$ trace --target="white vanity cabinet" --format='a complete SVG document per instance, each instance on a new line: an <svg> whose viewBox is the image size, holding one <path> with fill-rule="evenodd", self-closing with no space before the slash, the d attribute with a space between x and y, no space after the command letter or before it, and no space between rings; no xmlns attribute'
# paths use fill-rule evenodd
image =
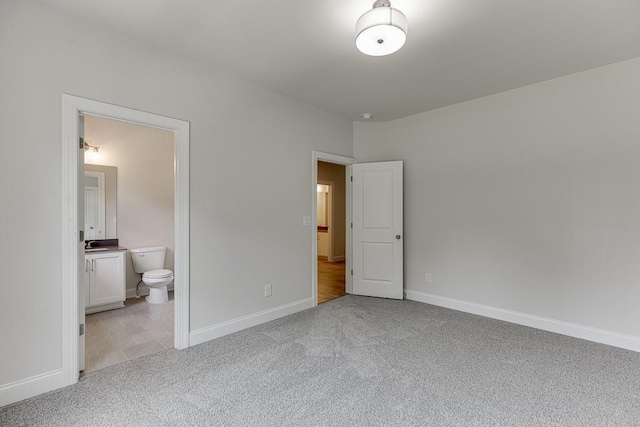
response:
<svg viewBox="0 0 640 427"><path fill-rule="evenodd" d="M126 298L126 287L125 250L116 250L96 253L86 253L85 258L85 310L86 314L107 310L124 307L124 302Z"/></svg>

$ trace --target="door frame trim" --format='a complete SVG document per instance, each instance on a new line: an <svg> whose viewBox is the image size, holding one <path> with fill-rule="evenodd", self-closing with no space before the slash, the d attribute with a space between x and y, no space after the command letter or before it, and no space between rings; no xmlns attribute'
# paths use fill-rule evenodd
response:
<svg viewBox="0 0 640 427"><path fill-rule="evenodd" d="M64 386L78 382L78 353L79 331L78 318L78 234L77 223L79 164L78 159L79 117L81 113L172 131L174 135L174 172L175 272L175 322L174 326L175 338L174 344L177 349L187 348L189 344L189 293L190 287L189 272L189 168L190 122L66 94L62 94L62 220L62 347L62 369Z"/></svg>
<svg viewBox="0 0 640 427"><path fill-rule="evenodd" d="M318 161L337 164L345 166L346 219L345 230L345 291L350 294L352 287L352 278L350 274L352 257L351 256L351 242L352 242L350 225L351 219L351 188L349 179L351 171L349 166L357 162L355 158L317 151L312 151L312 179L311 192L312 196L311 219L312 232L311 235L312 257L312 295L314 307L318 305L317 256L317 185Z"/></svg>

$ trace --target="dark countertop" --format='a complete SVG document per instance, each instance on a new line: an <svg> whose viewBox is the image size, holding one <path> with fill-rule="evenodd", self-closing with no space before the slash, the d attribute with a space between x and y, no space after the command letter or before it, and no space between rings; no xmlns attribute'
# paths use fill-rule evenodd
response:
<svg viewBox="0 0 640 427"><path fill-rule="evenodd" d="M85 240L85 254L100 253L119 251L125 251L128 249L123 247L119 246L119 239L107 239L89 240ZM90 244L91 248L86 247Z"/></svg>
<svg viewBox="0 0 640 427"><path fill-rule="evenodd" d="M85 249L85 254L104 253L119 251L125 251L128 249L120 246L100 246L95 248L89 249Z"/></svg>

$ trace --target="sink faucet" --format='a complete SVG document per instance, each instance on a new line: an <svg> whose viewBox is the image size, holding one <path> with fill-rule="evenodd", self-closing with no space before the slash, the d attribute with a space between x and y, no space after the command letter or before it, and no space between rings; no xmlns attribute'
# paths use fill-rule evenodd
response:
<svg viewBox="0 0 640 427"><path fill-rule="evenodd" d="M94 247L92 246L94 243L98 243L94 240L93 240L86 242L86 249L91 249Z"/></svg>

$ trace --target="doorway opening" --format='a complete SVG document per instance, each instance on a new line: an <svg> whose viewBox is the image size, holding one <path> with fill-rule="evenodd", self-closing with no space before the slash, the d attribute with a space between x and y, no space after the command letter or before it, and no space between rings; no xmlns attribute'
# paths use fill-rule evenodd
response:
<svg viewBox="0 0 640 427"><path fill-rule="evenodd" d="M322 303L342 296L346 294L345 283L346 235L346 195L345 190L346 186L345 179L346 173L345 166L326 162L318 161L317 194L317 237L318 303Z"/></svg>
<svg viewBox="0 0 640 427"><path fill-rule="evenodd" d="M175 240L174 235L174 132L167 130L85 114L80 117L83 127L83 140L92 148L84 152L84 194L79 193L79 205L84 204L85 258L84 292L85 326L85 354L79 354L81 367L84 358L84 374L116 364L174 347L174 305L172 276L174 269ZM155 255L157 262L149 269L164 269L169 278L161 282L163 289L156 288L162 297L154 304L145 299L151 290L142 279L142 274L134 268L133 256L140 256L138 251L153 247L161 250L146 253L149 260Z"/></svg>
<svg viewBox="0 0 640 427"><path fill-rule="evenodd" d="M84 145L82 139L81 116L94 116L170 131L173 137L173 178L174 204L173 208L174 222L174 298L175 314L173 322L174 337L173 346L180 350L189 346L189 140L189 122L69 95L63 93L62 98L63 203L62 257L63 261L62 318L63 344L62 360L63 368L63 385L70 385L77 382L84 358L85 325L84 320L85 311L84 284L85 266L84 205L78 202L83 199L78 195L84 194ZM105 214L107 226L110 219Z"/></svg>
<svg viewBox="0 0 640 427"><path fill-rule="evenodd" d="M351 283L350 268L350 205L349 166L354 163L356 159L320 152L313 152L313 171L312 224L314 225L312 254L313 258L313 266L312 291L315 305L340 297L350 292Z"/></svg>

